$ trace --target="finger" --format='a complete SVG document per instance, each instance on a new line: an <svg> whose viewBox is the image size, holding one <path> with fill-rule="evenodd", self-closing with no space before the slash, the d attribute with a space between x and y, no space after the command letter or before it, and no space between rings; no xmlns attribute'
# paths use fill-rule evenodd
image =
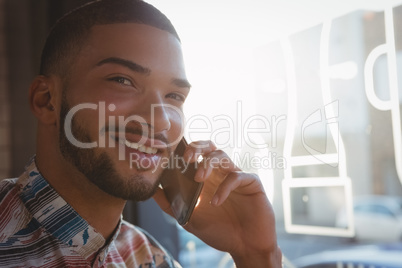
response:
<svg viewBox="0 0 402 268"><path fill-rule="evenodd" d="M163 190L162 189L158 187L157 190L153 196L153 198L161 209L166 213L172 216L173 218L173 213L171 207L171 206L165 195Z"/></svg>
<svg viewBox="0 0 402 268"><path fill-rule="evenodd" d="M280 246L277 246L275 251L274 254L274 258L271 259L271 266L274 267L282 267L283 260L282 256L282 252L280 248L278 247Z"/></svg>
<svg viewBox="0 0 402 268"><path fill-rule="evenodd" d="M211 141L196 141L198 142L193 142L188 145L184 154L184 159L188 162L196 162L198 159L200 155L204 155L216 150L217 148L213 142Z"/></svg>
<svg viewBox="0 0 402 268"><path fill-rule="evenodd" d="M254 174L245 173L241 172L230 172L223 181L218 187L210 203L215 206L220 206L229 196L232 192L239 188L243 188L244 194L249 194L257 192L261 190L258 188L259 182L258 177Z"/></svg>
<svg viewBox="0 0 402 268"><path fill-rule="evenodd" d="M226 153L221 150L217 150L205 155L203 161L197 165L198 169L195 175L195 180L199 182L205 181L211 174L213 170L218 170L221 174L225 175L231 172L240 171L240 170L229 157Z"/></svg>

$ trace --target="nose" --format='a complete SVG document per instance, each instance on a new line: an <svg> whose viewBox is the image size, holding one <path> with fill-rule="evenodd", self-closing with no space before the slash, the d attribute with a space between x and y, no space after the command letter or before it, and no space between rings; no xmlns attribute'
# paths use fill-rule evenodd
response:
<svg viewBox="0 0 402 268"><path fill-rule="evenodd" d="M169 131L171 128L171 111L169 111L169 107L165 104L163 95L159 93L156 93L151 95L149 99L148 112L146 118L148 125L150 126L153 133L160 133L165 131Z"/></svg>
<svg viewBox="0 0 402 268"><path fill-rule="evenodd" d="M169 131L171 127L171 124L169 112L166 110L169 108L164 107L164 104L153 104L151 107L151 120L149 123L155 133L159 133L165 131Z"/></svg>

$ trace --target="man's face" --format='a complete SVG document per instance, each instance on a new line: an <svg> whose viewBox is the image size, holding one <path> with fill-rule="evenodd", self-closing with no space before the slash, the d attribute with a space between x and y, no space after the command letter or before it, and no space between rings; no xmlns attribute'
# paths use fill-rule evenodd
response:
<svg viewBox="0 0 402 268"><path fill-rule="evenodd" d="M94 26L88 40L78 56L71 70L67 84L63 90L59 127L60 131L60 149L64 158L72 164L91 181L105 192L122 199L141 200L149 198L159 184L159 177L162 171L161 166L175 147L177 141L181 138L183 129L182 105L189 91L190 86L186 79L179 40L169 33L150 26L130 23ZM65 122L71 122L71 136L65 129ZM73 141L90 144L92 148L83 148Z"/></svg>

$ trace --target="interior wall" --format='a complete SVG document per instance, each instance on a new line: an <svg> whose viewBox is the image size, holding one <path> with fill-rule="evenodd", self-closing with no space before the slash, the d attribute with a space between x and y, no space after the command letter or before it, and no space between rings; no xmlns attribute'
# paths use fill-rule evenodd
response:
<svg viewBox="0 0 402 268"><path fill-rule="evenodd" d="M4 43L5 59L4 57L6 73L2 70L3 79L0 85L1 89L3 102L7 103L8 112L1 111L3 125L6 124L8 128L6 132L10 135L2 134L1 139L2 156L0 156L0 160L7 168L3 167L4 172L0 174L14 177L19 176L24 169L25 164L35 152L36 120L29 110L28 99L28 91L31 81L38 72L41 49L48 32L55 21L66 12L88 1L80 0L60 0L56 1L48 0L2 0L3 14L2 18L4 25L2 29L1 43ZM7 153L3 153L7 151L4 146L8 149Z"/></svg>
<svg viewBox="0 0 402 268"><path fill-rule="evenodd" d="M6 46L5 21L4 17L5 13L5 0L0 0L0 178L4 178L10 176L10 133L10 106L8 94L8 85L7 80L8 72L7 61Z"/></svg>

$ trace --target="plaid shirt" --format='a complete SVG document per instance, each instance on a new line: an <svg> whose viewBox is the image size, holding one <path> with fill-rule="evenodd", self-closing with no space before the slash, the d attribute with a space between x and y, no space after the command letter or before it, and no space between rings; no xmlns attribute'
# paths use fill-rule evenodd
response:
<svg viewBox="0 0 402 268"><path fill-rule="evenodd" d="M34 159L32 159L25 171L18 179L7 179L0 182L0 267L7 267L132 267L145 268L152 267L167 268L180 267L162 247L147 233L123 220L120 223L110 242L106 244L104 237L85 221L48 183L37 170Z"/></svg>

